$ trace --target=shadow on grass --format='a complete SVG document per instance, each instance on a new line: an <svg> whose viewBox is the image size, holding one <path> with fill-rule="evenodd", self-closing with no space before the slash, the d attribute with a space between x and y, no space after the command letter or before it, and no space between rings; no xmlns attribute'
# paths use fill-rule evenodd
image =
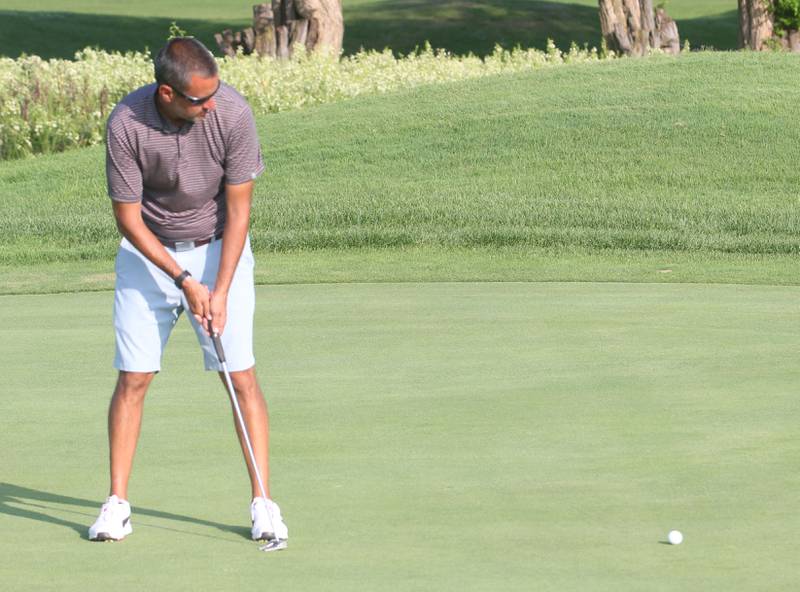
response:
<svg viewBox="0 0 800 592"><path fill-rule="evenodd" d="M549 37L565 50L573 40L580 45L599 46L601 37L597 6L542 0L379 0L365 5L344 6L345 31L344 48L346 54L357 52L360 48L381 50L388 47L397 53L408 53L428 41L436 48L444 48L455 54L474 53L481 56L491 53L496 43L508 48L516 46L544 48ZM60 12L35 12L0 10L0 55L16 57L23 53L39 55L44 58L72 58L76 50L89 46L118 51L156 49L165 43L171 22L175 19L179 26L202 41L217 54L213 34L227 28L240 29L250 25L250 15L245 11L231 15L231 20L187 20L178 15L174 18L138 17ZM725 13L678 21L681 38L689 38L693 47L706 46L721 49L735 49L737 41L737 14L735 10Z"/></svg>
<svg viewBox="0 0 800 592"><path fill-rule="evenodd" d="M453 53L485 55L491 53L496 43L508 48L516 46L544 49L549 37L561 48L566 50L572 42L600 47L601 37L598 7L584 4L538 0L485 0L481 2L461 0L382 0L352 9L344 7L345 27L344 52L353 53L361 47L381 50L388 47L398 53L407 53L429 41L434 48L445 48ZM735 49L737 42L737 11L691 19L677 19L681 38L689 38L693 47L707 46L719 49Z"/></svg>
<svg viewBox="0 0 800 592"><path fill-rule="evenodd" d="M399 53L407 53L429 41L434 48L447 48L451 53L485 55L491 53L496 43L508 48L516 46L544 48L548 38L552 38L560 47L567 48L572 40L580 44L600 45L600 33L598 8L584 5L537 0L495 0L478 2L443 0L384 0L350 10L344 8L345 28L344 53L353 53L361 47L380 50L388 47Z"/></svg>
<svg viewBox="0 0 800 592"><path fill-rule="evenodd" d="M71 59L75 52L88 46L117 51L132 51L157 50L165 43L173 20L189 34L198 38L212 50L217 49L213 34L229 27L242 28L248 25L248 14L242 14L242 19L229 21L187 20L179 16L174 19L166 18L86 14L66 12L29 12L0 10L0 55L16 58L22 53L48 58L60 58Z"/></svg>
<svg viewBox="0 0 800 592"><path fill-rule="evenodd" d="M100 501L71 497L33 489L0 481L0 513L65 527L74 531L82 538L88 540L88 527L95 519L100 506ZM133 511L137 517L143 516L168 520L180 523L188 523L205 526L241 536L250 540L250 528L218 523L189 516L170 513L136 506ZM55 513L62 513L66 511L81 516L79 523L56 517ZM162 528L196 536L209 536L183 530L149 524L147 528ZM69 506L66 509L59 506Z"/></svg>
<svg viewBox="0 0 800 592"><path fill-rule="evenodd" d="M679 31L682 41L687 38L693 48L705 47L710 49L723 50L733 50L738 49L738 13L735 9L721 14L678 21Z"/></svg>

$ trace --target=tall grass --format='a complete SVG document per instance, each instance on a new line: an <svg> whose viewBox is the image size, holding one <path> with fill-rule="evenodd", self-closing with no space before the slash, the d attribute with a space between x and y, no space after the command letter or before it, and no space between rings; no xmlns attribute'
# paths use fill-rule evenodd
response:
<svg viewBox="0 0 800 592"><path fill-rule="evenodd" d="M147 70L153 68L148 57L141 53L117 54L87 49L75 55L75 60L44 60L36 56L23 57L17 60L0 59L0 159L17 158L33 154L57 152L68 148L93 145L102 141L102 132L105 120L116 102L130 89L145 83L152 77Z"/></svg>
<svg viewBox="0 0 800 592"><path fill-rule="evenodd" d="M398 58L389 51L365 51L343 58L321 54L299 54L297 59L289 61L243 56L219 59L221 77L243 93L258 114L289 110L359 96L430 84L534 69L561 64L599 60L598 51L573 47L564 53L550 43L546 51L496 48L493 54L483 58L472 56L454 56L427 46L423 50ZM147 55L135 52L124 54L85 49L77 53L74 60L43 60L35 56L0 60L0 159L17 158L33 154L58 152L67 148L93 145L100 142L106 117L116 102L132 90L152 80L152 63Z"/></svg>

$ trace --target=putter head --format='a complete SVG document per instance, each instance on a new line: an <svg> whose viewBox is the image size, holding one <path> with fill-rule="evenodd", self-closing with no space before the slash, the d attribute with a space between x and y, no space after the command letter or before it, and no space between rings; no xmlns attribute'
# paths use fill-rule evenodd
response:
<svg viewBox="0 0 800 592"><path fill-rule="evenodd" d="M288 546L288 539L277 539L277 538L269 541L265 544L259 547L259 550L265 552L278 551L286 549Z"/></svg>

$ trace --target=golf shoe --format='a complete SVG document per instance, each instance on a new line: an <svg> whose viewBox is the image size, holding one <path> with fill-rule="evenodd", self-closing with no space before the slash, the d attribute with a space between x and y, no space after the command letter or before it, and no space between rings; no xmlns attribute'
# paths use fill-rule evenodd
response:
<svg viewBox="0 0 800 592"><path fill-rule="evenodd" d="M115 495L111 495L102 506L99 517L89 529L89 539L93 541L117 541L121 540L126 536L132 533L132 527L130 519L131 511L129 503L125 500L120 499Z"/></svg>
<svg viewBox="0 0 800 592"><path fill-rule="evenodd" d="M262 497L257 497L252 500L251 509L252 529L251 531L253 540L271 540L273 539L288 540L288 529L282 518L280 508L273 500Z"/></svg>

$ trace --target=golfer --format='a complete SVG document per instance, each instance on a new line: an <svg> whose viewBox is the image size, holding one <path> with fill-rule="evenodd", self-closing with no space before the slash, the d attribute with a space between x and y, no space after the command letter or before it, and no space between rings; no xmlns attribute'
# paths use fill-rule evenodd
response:
<svg viewBox="0 0 800 592"><path fill-rule="evenodd" d="M248 104L234 89L220 81L216 61L204 45L193 38L172 38L155 58L155 82L128 94L108 116L106 166L108 191L122 239L116 259L114 322L116 343L115 366L119 372L108 415L110 458L110 493L88 535L92 541L120 540L133 531L127 489L142 419L143 404L147 389L160 367L161 356L174 325L185 310L202 346L206 370L222 371L208 332L220 334L235 390L265 484L267 498L262 497L254 469L246 460L252 486L252 538L256 540L288 539L288 533L278 506L268 496L268 411L256 377L252 343L254 304L253 260L248 234L254 179L264 171L254 119ZM242 433L238 437L246 454Z"/></svg>

